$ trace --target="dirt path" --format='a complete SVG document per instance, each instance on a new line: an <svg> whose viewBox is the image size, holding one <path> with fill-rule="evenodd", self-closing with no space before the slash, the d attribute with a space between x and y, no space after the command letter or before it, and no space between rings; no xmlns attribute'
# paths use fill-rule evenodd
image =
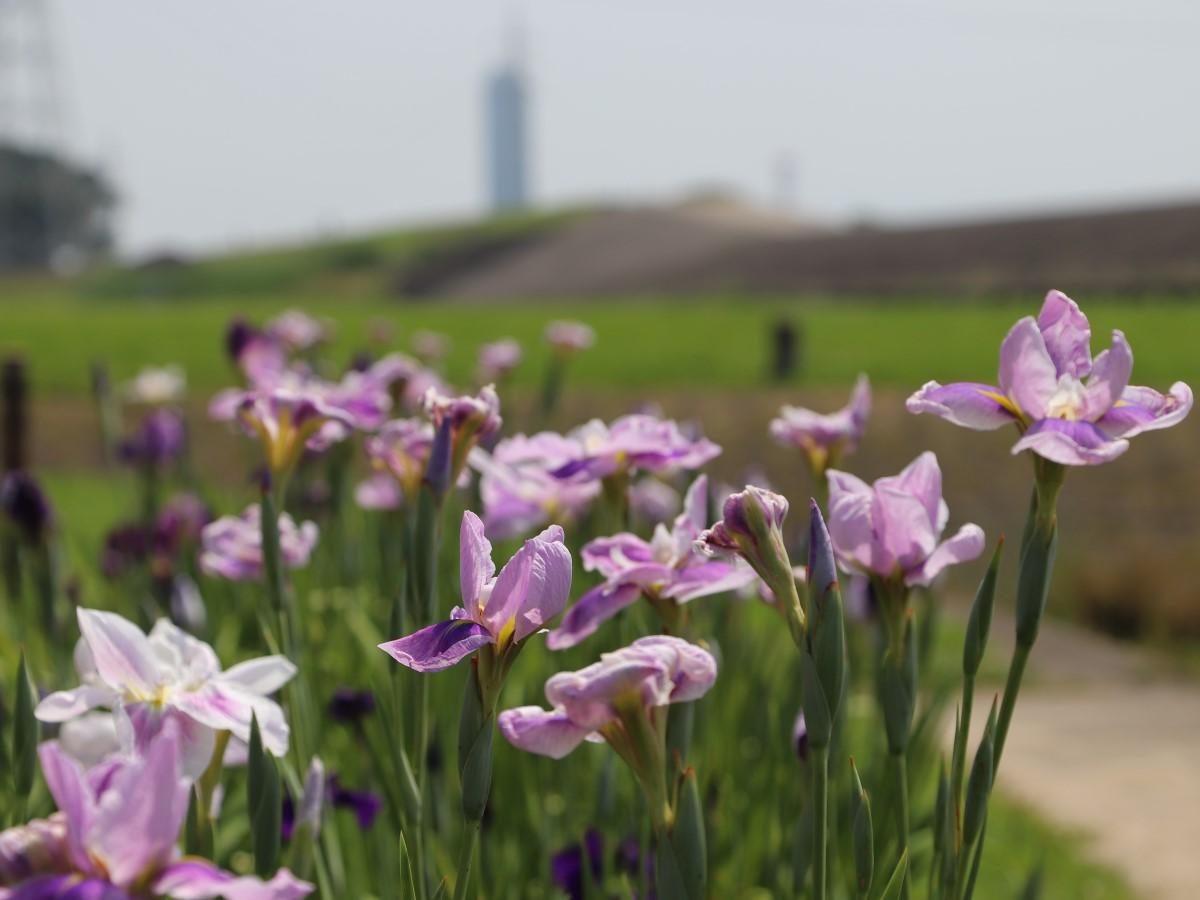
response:
<svg viewBox="0 0 1200 900"><path fill-rule="evenodd" d="M1031 662L1030 679L1022 692L998 777L1003 790L1035 808L1048 820L1095 837L1091 847L1095 857L1121 871L1140 896L1152 900L1193 900L1200 897L1200 684L1174 673L1144 652L1060 624L1045 625ZM997 650L1007 653L1003 638L1011 635L1011 623L999 621L992 628ZM982 717L973 726L973 735L980 734Z"/></svg>

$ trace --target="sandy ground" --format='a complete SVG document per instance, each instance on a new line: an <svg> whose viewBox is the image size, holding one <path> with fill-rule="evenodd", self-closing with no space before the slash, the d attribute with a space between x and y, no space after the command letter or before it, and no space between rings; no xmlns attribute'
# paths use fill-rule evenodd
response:
<svg viewBox="0 0 1200 900"><path fill-rule="evenodd" d="M1194 900L1200 896L1200 683L1182 678L1142 652L1064 625L1046 625L1033 654L1029 680L1020 698L999 775L1001 789L1031 805L1048 820L1092 836L1091 853L1123 873L1141 897L1151 900ZM996 622L993 639L1011 634L1011 623ZM973 736L981 733L987 704L978 704L982 714L973 726Z"/></svg>

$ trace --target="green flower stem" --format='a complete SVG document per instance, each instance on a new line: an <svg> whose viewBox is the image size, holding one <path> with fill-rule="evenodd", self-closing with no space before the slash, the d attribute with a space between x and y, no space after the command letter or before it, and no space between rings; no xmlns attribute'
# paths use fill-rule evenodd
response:
<svg viewBox="0 0 1200 900"><path fill-rule="evenodd" d="M473 858L480 831L480 821L467 822L466 831L460 852L454 895L455 900L465 900L469 886Z"/></svg>
<svg viewBox="0 0 1200 900"><path fill-rule="evenodd" d="M812 771L813 797L813 846L812 855L813 877L813 897L817 900L823 900L827 897L828 865L828 791L829 781L828 766L829 752L828 747L812 747L810 754L810 764Z"/></svg>
<svg viewBox="0 0 1200 900"><path fill-rule="evenodd" d="M901 857L907 854L909 847L909 825L910 819L907 762L907 751L898 753L889 753L889 764L892 769L895 782L897 799L896 808L897 830L899 843L898 850ZM910 875L906 869L900 893L902 900L907 900L911 896Z"/></svg>

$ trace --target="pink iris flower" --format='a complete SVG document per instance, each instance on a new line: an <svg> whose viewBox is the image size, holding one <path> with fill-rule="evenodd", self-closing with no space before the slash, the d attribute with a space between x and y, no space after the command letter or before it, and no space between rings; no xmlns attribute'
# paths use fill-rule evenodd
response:
<svg viewBox="0 0 1200 900"><path fill-rule="evenodd" d="M485 535L483 523L475 513L465 511L460 532L460 580L463 605L454 608L448 620L421 629L409 635L378 645L398 662L416 671L429 672L446 669L491 644L499 654L536 632L563 609L569 594L572 574L571 554L563 542L563 529L553 525L525 543L497 574L490 543Z"/></svg>
<svg viewBox="0 0 1200 900"><path fill-rule="evenodd" d="M585 740L596 742L610 741L610 729L621 730L620 723L628 705L639 706L648 719L654 719L654 713L670 704L695 700L706 694L716 680L717 666L714 657L702 648L677 637L659 635L640 638L625 648L601 655L600 661L575 672L560 672L546 681L545 694L552 710L532 705L505 710L497 717L500 731L510 743L529 752L561 759ZM620 735L611 732L611 740L622 741Z"/></svg>
<svg viewBox="0 0 1200 900"><path fill-rule="evenodd" d="M143 754L119 757L87 771L52 740L38 749L44 778L60 812L52 818L0 833L0 847L17 831L26 835L23 857L32 871L0 882L0 900L142 900L155 897L195 900L223 897L227 900L294 900L312 893L313 887L282 868L270 881L228 873L205 859L181 856L177 845L188 811L191 783L181 768L181 742L175 727L168 727L149 742Z"/></svg>
<svg viewBox="0 0 1200 900"><path fill-rule="evenodd" d="M942 477L936 456L927 450L898 475L879 479L871 485L848 473L835 470L829 470L829 531L834 549L842 568L851 573L900 580L907 586L928 585L945 567L977 558L984 549L984 533L977 525L967 524L946 541L941 540L950 513L942 497Z"/></svg>
<svg viewBox="0 0 1200 900"><path fill-rule="evenodd" d="M1021 435L1013 448L1014 454L1027 449L1050 461L1064 465L1089 465L1109 462L1128 450L1129 439L1143 432L1170 427L1181 422L1193 406L1193 393L1187 384L1176 381L1165 395L1149 387L1129 385L1134 357L1122 331L1113 330L1111 346L1092 359L1090 322L1074 301L1059 291L1050 291L1037 318L1024 317L1011 328L1000 349L998 386L976 383L926 384L909 398L906 406L911 413L932 413L958 425L977 430L992 430L1015 422Z"/></svg>
<svg viewBox="0 0 1200 900"><path fill-rule="evenodd" d="M660 522L649 542L629 532L594 540L583 548L582 557L585 570L601 572L606 581L583 595L566 614L561 625L548 634L548 647L557 650L574 646L596 631L599 626L642 597L681 605L698 598L739 589L755 579L754 572L734 558L712 558L697 547L696 543L707 522L707 477L702 475L695 480L687 493L684 510L676 519L670 531Z"/></svg>

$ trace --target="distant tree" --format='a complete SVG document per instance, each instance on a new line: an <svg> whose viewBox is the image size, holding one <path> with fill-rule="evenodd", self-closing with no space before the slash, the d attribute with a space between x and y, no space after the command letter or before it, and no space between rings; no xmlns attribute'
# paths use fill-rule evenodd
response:
<svg viewBox="0 0 1200 900"><path fill-rule="evenodd" d="M88 260L105 255L112 248L112 212L116 204L116 194L99 172L85 168L43 151L0 144L0 270L47 268L63 257Z"/></svg>

